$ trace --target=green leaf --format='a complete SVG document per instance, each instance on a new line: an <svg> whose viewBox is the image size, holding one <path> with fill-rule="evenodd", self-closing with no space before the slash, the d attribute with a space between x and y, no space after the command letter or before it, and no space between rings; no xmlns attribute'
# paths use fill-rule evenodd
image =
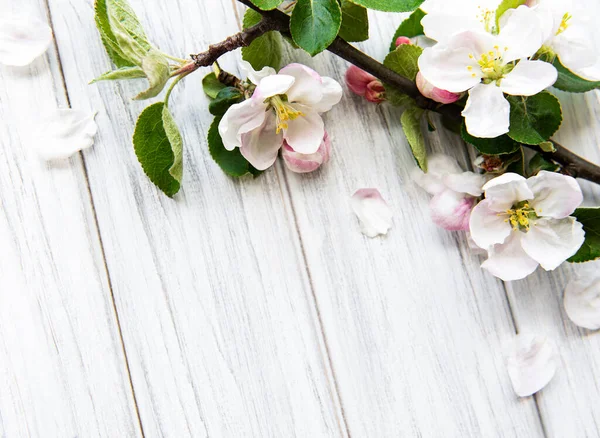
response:
<svg viewBox="0 0 600 438"><path fill-rule="evenodd" d="M239 148L230 151L225 148L218 130L218 127L221 117L217 116L214 120L209 129L208 136L208 141L209 151L212 157L225 173L231 176L238 177L250 172L251 173L257 172L241 154Z"/></svg>
<svg viewBox="0 0 600 438"><path fill-rule="evenodd" d="M269 66L278 70L281 65L282 55L282 38L279 32L272 31L264 34L257 38L248 46L242 48L242 58L250 63L255 70L260 70L264 67ZM249 8L244 15L243 26L244 30L260 22L262 18L261 14Z"/></svg>
<svg viewBox="0 0 600 438"><path fill-rule="evenodd" d="M135 13L126 0L106 0L107 11L108 15L108 23L118 45L118 50L123 58L136 65L141 66L142 61L151 48L144 31Z"/></svg>
<svg viewBox="0 0 600 438"><path fill-rule="evenodd" d="M524 152L524 148L520 146L516 153L507 160L508 165L506 169L507 172L516 173L522 176L526 177L525 161Z"/></svg>
<svg viewBox="0 0 600 438"><path fill-rule="evenodd" d="M595 260L600 258L600 208L578 208L572 215L582 224L585 232L585 240L583 244L575 255L571 257L568 261L574 263L580 263Z"/></svg>
<svg viewBox="0 0 600 438"><path fill-rule="evenodd" d="M225 85L219 81L215 73L213 72L205 76L202 81L203 89L206 95L212 99L216 98L218 94L222 89L226 88L226 85Z"/></svg>
<svg viewBox="0 0 600 438"><path fill-rule="evenodd" d="M134 66L135 64L124 58L112 30L109 22L107 6L107 0L96 0L94 5L95 17L95 21L101 37L101 39L109 57L114 64L119 68L123 67Z"/></svg>
<svg viewBox="0 0 600 438"><path fill-rule="evenodd" d="M147 55L143 58L141 66L149 82L149 88L146 90L139 93L134 99L137 100L142 100L156 97L164 88L170 77L170 67L167 58L155 49L151 49Z"/></svg>
<svg viewBox="0 0 600 438"><path fill-rule="evenodd" d="M208 108L210 113L216 116L221 116L225 114L229 107L244 100L244 96L242 92L238 89L234 87L226 87L219 92L213 101L211 101Z"/></svg>
<svg viewBox="0 0 600 438"><path fill-rule="evenodd" d="M298 0L291 17L290 26L291 35L295 43L313 56L325 50L333 41L337 35L341 25L341 8L336 0Z"/></svg>
<svg viewBox="0 0 600 438"><path fill-rule="evenodd" d="M427 172L427 154L426 152L424 138L421 130L420 121L424 111L418 108L409 108L404 111L401 117L401 122L403 130L409 143L414 157L419 167L425 172Z"/></svg>
<svg viewBox="0 0 600 438"><path fill-rule="evenodd" d="M370 9L373 9L388 12L409 12L413 11L422 4L424 0L351 0L355 3Z"/></svg>
<svg viewBox="0 0 600 438"><path fill-rule="evenodd" d="M504 135L494 138L481 138L475 137L469 134L466 129L466 127L463 123L461 130L461 135L464 141L474 146L480 153L488 155L501 155L515 153L521 147L518 143L511 139L508 135Z"/></svg>
<svg viewBox="0 0 600 438"><path fill-rule="evenodd" d="M498 7L495 14L496 18L496 26L499 28L500 19L503 14L510 9L514 9L526 3L526 0L503 0Z"/></svg>
<svg viewBox="0 0 600 438"><path fill-rule="evenodd" d="M536 95L530 97L516 96L507 96L510 106L510 129L508 135L517 142L530 145L537 145L548 140L559 128L562 122L562 113L561 106L557 98L549 92L544 91Z"/></svg>
<svg viewBox="0 0 600 438"><path fill-rule="evenodd" d="M393 51L397 48L395 43L398 37L403 36L410 38L422 35L424 35L424 31L421 22L422 18L427 14L420 9L417 9L405 20L399 26L395 33L390 46L390 51Z"/></svg>
<svg viewBox="0 0 600 438"><path fill-rule="evenodd" d="M558 79L554 85L554 87L563 91L575 93L583 93L600 88L600 81L589 81L578 76L573 73L561 64L557 57L553 64L556 68L558 72Z"/></svg>
<svg viewBox="0 0 600 438"><path fill-rule="evenodd" d="M284 1L282 0L251 0L252 3L258 7L263 10L270 10L274 9L278 6Z"/></svg>
<svg viewBox="0 0 600 438"><path fill-rule="evenodd" d="M369 29L368 14L366 9L347 0L342 0L341 6L342 10L342 22L339 32L339 36L346 41L351 42L358 42L367 40L369 37Z"/></svg>
<svg viewBox="0 0 600 438"><path fill-rule="evenodd" d="M133 141L135 153L144 171L151 181L168 196L171 197L180 190L182 171L182 142L181 137L169 111L164 102L157 102L145 108L138 118L134 132Z"/></svg>
<svg viewBox="0 0 600 438"><path fill-rule="evenodd" d="M140 67L135 66L131 67L123 67L116 70L107 72L101 75L90 82L90 84L105 80L118 80L131 79L142 78L146 77L144 71Z"/></svg>
<svg viewBox="0 0 600 438"><path fill-rule="evenodd" d="M411 45L401 45L387 55L384 61L384 65L399 74L412 81L415 81L417 74L419 70L418 65L418 60L423 51L423 49L417 46Z"/></svg>
<svg viewBox="0 0 600 438"><path fill-rule="evenodd" d="M529 162L529 171L530 175L536 175L539 171L544 170L552 172L557 172L560 168L560 166L546 159L540 154L535 154Z"/></svg>

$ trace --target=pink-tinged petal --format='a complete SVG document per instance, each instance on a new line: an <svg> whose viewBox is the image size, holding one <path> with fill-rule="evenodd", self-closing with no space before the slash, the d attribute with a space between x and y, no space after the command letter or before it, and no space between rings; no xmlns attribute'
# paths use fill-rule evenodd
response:
<svg viewBox="0 0 600 438"><path fill-rule="evenodd" d="M522 245L524 250L531 258L535 260L546 270L553 270L577 252L585 240L585 235L582 224L578 222L572 217L568 217L563 219L541 219L534 222L522 238Z"/></svg>
<svg viewBox="0 0 600 438"><path fill-rule="evenodd" d="M447 104L453 103L461 98L461 94L448 92L450 91L443 90L434 86L426 80L419 71L416 78L416 84L418 88L422 95L440 103Z"/></svg>
<svg viewBox="0 0 600 438"><path fill-rule="evenodd" d="M252 99L258 103L276 95L286 94L295 82L295 78L291 76L279 74L277 75L268 76L261 79L253 94Z"/></svg>
<svg viewBox="0 0 600 438"><path fill-rule="evenodd" d="M456 192L470 195L476 197L480 196L483 192L482 188L487 178L483 175L472 172L461 172L463 173L450 174L443 177L443 181L446 186Z"/></svg>
<svg viewBox="0 0 600 438"><path fill-rule="evenodd" d="M451 190L446 190L432 197L430 204L430 210L432 219L435 224L447 230L451 231L468 230L471 211L475 202L475 198L458 193Z"/></svg>
<svg viewBox="0 0 600 438"><path fill-rule="evenodd" d="M391 210L377 189L373 188L358 189L352 197L351 201L353 210L359 220L362 233L369 237L374 237L386 234L392 225L392 219L393 215Z"/></svg>
<svg viewBox="0 0 600 438"><path fill-rule="evenodd" d="M412 42L410 38L404 36L400 36L396 39L395 43L396 47L403 45L412 45Z"/></svg>
<svg viewBox="0 0 600 438"><path fill-rule="evenodd" d="M571 321L578 326L593 330L600 329L600 276L596 272L595 275L584 276L569 282L564 293L564 307L567 314Z"/></svg>
<svg viewBox="0 0 600 438"><path fill-rule="evenodd" d="M261 102L257 102L251 98L240 103L232 105L225 113L219 124L219 133L226 149L231 150L241 145L241 135L260 127L264 123L267 105Z"/></svg>
<svg viewBox="0 0 600 438"><path fill-rule="evenodd" d="M525 6L520 6L512 11L500 31L497 45L502 48L507 48L503 54L504 63L533 56L541 47L543 42L543 35L538 16L533 10Z"/></svg>
<svg viewBox="0 0 600 438"><path fill-rule="evenodd" d="M353 65L351 65L346 72L345 76L345 80L346 84L351 91L360 96L364 96L366 92L368 84L372 82L377 80L377 78L365 71Z"/></svg>
<svg viewBox="0 0 600 438"><path fill-rule="evenodd" d="M283 143L283 138L282 133L276 133L276 124L275 117L270 114L265 119L263 123L259 128L242 135L242 144L240 148L240 152L252 166L259 170L264 170L270 167L275 162L279 150Z"/></svg>
<svg viewBox="0 0 600 438"><path fill-rule="evenodd" d="M323 97L322 83L323 83L321 76L314 70L302 64L293 63L280 70L279 74L288 75L295 78L294 84L286 93L289 101L311 106L320 102Z"/></svg>
<svg viewBox="0 0 600 438"><path fill-rule="evenodd" d="M506 94L518 96L531 96L537 94L555 83L558 77L558 73L555 67L549 63L537 60L533 61L525 60L521 60L511 72L502 79L500 88Z"/></svg>
<svg viewBox="0 0 600 438"><path fill-rule="evenodd" d="M547 171L540 171L537 175L528 179L527 183L535 198L529 203L535 210L537 215L541 217L548 217L559 219L569 216L583 202L583 195L580 187L576 180L569 176Z"/></svg>
<svg viewBox="0 0 600 438"><path fill-rule="evenodd" d="M525 178L517 174L509 172L493 179L486 183L483 187L486 197L490 202L490 208L497 212L504 212L515 204L525 200L530 200L534 198L534 194L529 187Z"/></svg>
<svg viewBox="0 0 600 438"><path fill-rule="evenodd" d="M94 143L94 138L97 132L98 127L94 120L96 113L73 109L59 109L46 118L40 125L36 127L33 143L33 147L42 159L47 160L58 160L65 159L80 151L91 147Z"/></svg>
<svg viewBox="0 0 600 438"><path fill-rule="evenodd" d="M340 102L343 92L341 85L336 81L329 77L322 77L322 99L311 107L316 111L322 113L329 111L335 105Z"/></svg>
<svg viewBox="0 0 600 438"><path fill-rule="evenodd" d="M275 75L276 71L271 67L267 66L263 67L260 71L255 71L249 62L242 60L241 63L241 68L242 72L244 72L246 76L253 84L258 85L262 79L268 76Z"/></svg>
<svg viewBox="0 0 600 438"><path fill-rule="evenodd" d="M472 136L482 138L495 138L508 132L510 123L510 105L504 96L503 92L495 83L485 84L481 83L474 86L469 92L469 96L465 108L461 113L465 118L466 129Z"/></svg>
<svg viewBox="0 0 600 438"><path fill-rule="evenodd" d="M316 152L319 148L325 133L324 124L320 115L315 111L313 111L308 107L296 104L292 106L303 114L295 119L287 122L288 126L284 131L284 137L288 144L297 152L304 154L311 154Z"/></svg>
<svg viewBox="0 0 600 438"><path fill-rule="evenodd" d="M443 180L443 178L447 175L462 173L462 170L454 158L448 156L443 154L434 154L428 158L428 172L424 173L420 169L416 168L411 172L411 176L414 182L430 194L435 195L441 192L447 188Z"/></svg>
<svg viewBox="0 0 600 438"><path fill-rule="evenodd" d="M538 336L530 334L518 334L510 346L509 353L507 359L507 370L516 394L521 397L527 397L539 391L548 384L555 374L558 366L558 361L555 346L549 339L544 336Z"/></svg>
<svg viewBox="0 0 600 438"><path fill-rule="evenodd" d="M6 11L4 11L0 23L0 64L15 66L24 66L29 64L42 54L46 52L52 41L52 32L47 23L36 18L32 17L7 16Z"/></svg>
<svg viewBox="0 0 600 438"><path fill-rule="evenodd" d="M365 95L366 100L372 103L380 103L385 101L385 89L382 83L379 80L371 82L367 87Z"/></svg>
<svg viewBox="0 0 600 438"><path fill-rule="evenodd" d="M331 147L331 142L327 133L326 132L323 141L317 152L310 154L301 154L294 151L285 141L282 151L282 157L287 168L293 172L298 173L307 173L317 170L322 164L326 163L329 159Z"/></svg>
<svg viewBox="0 0 600 438"><path fill-rule="evenodd" d="M504 281L510 281L522 279L534 272L539 264L527 254L523 249L521 243L521 238L523 234L519 230L511 233L504 243L495 245L488 253L488 258L481 266L493 275Z"/></svg>
<svg viewBox="0 0 600 438"><path fill-rule="evenodd" d="M510 236L512 229L509 223L505 221L506 217L499 214L490 208L491 201L487 199L478 203L473 209L470 216L469 228L474 242L483 249L488 249L494 245L503 243Z"/></svg>

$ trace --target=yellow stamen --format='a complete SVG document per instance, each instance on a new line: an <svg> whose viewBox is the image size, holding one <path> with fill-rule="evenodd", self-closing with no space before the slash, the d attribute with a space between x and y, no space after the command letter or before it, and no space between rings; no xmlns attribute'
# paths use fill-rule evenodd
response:
<svg viewBox="0 0 600 438"><path fill-rule="evenodd" d="M288 128L288 124L287 121L292 120L304 115L302 112L295 109L288 103L286 98L279 95L270 98L269 102L275 111L276 115L277 123L276 133L279 133L283 130Z"/></svg>
<svg viewBox="0 0 600 438"><path fill-rule="evenodd" d="M569 21L571 20L572 16L568 11L567 13L565 13L563 17L560 25L556 33L557 36L565 31L566 31L569 26Z"/></svg>

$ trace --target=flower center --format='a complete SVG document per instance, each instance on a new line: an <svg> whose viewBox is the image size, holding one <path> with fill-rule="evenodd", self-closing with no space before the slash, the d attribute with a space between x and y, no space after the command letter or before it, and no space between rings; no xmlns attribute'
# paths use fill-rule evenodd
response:
<svg viewBox="0 0 600 438"><path fill-rule="evenodd" d="M276 133L280 132L284 129L288 129L288 125L287 121L292 120L304 115L303 113L293 108L289 103L285 95L277 95L268 99L270 104L275 111L277 120L277 124Z"/></svg>
<svg viewBox="0 0 600 438"><path fill-rule="evenodd" d="M501 213L498 215L507 215L505 222L509 222L514 230L521 230L528 231L530 227L530 221L538 217L536 214L534 209L530 207L527 201L524 201L514 205L512 209L508 209L505 213Z"/></svg>
<svg viewBox="0 0 600 438"><path fill-rule="evenodd" d="M563 15L561 23L555 35L559 35L565 31L566 31L570 24L569 22L572 18L572 15L568 12L567 12Z"/></svg>
<svg viewBox="0 0 600 438"><path fill-rule="evenodd" d="M477 61L483 75L483 83L488 84L494 82L499 82L502 78L513 70L514 66L513 64L506 64L503 59L503 52L507 52L508 48L506 46L502 52L497 44L492 51L485 53L483 53ZM467 66L467 69L471 72L472 78L477 76L473 71L473 66ZM468 58L475 59L474 55L470 54Z"/></svg>

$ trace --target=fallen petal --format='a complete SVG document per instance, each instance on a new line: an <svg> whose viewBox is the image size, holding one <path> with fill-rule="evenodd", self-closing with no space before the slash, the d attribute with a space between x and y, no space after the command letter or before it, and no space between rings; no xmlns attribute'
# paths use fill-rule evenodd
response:
<svg viewBox="0 0 600 438"><path fill-rule="evenodd" d="M44 53L48 48L52 40L52 32L48 24L36 18L30 17L25 18L13 16L0 19L0 63L13 66L24 66L29 64L36 58Z"/></svg>
<svg viewBox="0 0 600 438"><path fill-rule="evenodd" d="M43 160L57 160L67 158L81 150L91 147L94 142L94 137L97 132L97 125L94 120L96 113L89 113L81 110L69 109L58 109L55 113L42 122L38 128L37 133L33 147Z"/></svg>
<svg viewBox="0 0 600 438"><path fill-rule="evenodd" d="M600 329L600 275L596 274L579 278L570 281L565 289L564 298L564 307L567 314L571 321L578 326L593 330Z"/></svg>
<svg viewBox="0 0 600 438"><path fill-rule="evenodd" d="M554 345L549 339L544 336L533 335L529 334L518 334L512 343L507 360L508 373L515 391L520 397L530 396L545 387L554 376L557 368L557 359Z"/></svg>
<svg viewBox="0 0 600 438"><path fill-rule="evenodd" d="M360 222L361 232L369 237L374 237L386 234L391 227L393 214L391 210L377 189L371 188L364 188L356 191L352 197L352 207Z"/></svg>

